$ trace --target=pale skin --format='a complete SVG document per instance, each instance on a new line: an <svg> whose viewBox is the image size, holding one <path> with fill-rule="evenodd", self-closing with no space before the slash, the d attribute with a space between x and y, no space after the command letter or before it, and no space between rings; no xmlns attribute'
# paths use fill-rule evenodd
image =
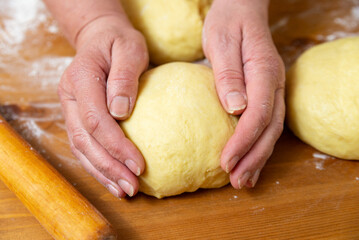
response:
<svg viewBox="0 0 359 240"><path fill-rule="evenodd" d="M123 133L116 120L123 120L129 117L134 107L137 95L138 79L148 66L149 60L145 39L130 23L118 0L61 0L44 0L48 7L59 23L65 35L76 50L76 56L63 75L59 85L58 92L66 122L72 152L80 161L86 170L110 191L115 197L133 196L138 192L139 184L137 177L141 175L145 169L144 159L139 151ZM203 50L212 65L216 81L216 89L223 107L228 113L241 116L235 132L224 148L221 157L221 167L229 173L232 186L237 189L244 187L254 187L262 169L272 153L274 146L282 131L285 111L284 102L284 66L273 43L268 26L268 8L269 0L215 0L206 18L203 31Z"/></svg>

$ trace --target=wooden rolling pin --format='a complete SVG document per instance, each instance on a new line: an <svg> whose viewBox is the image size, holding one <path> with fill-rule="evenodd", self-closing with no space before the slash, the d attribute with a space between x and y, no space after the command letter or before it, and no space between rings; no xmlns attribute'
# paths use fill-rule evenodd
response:
<svg viewBox="0 0 359 240"><path fill-rule="evenodd" d="M0 178L7 186L21 201L30 211L50 234L56 239L90 240L95 239L108 240L116 239L116 234L107 220L69 183L39 154L31 148L31 146L16 133L4 119L0 115Z"/></svg>

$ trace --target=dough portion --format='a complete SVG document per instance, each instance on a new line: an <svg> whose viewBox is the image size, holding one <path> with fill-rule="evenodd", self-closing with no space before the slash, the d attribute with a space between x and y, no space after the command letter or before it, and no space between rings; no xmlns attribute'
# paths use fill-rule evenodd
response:
<svg viewBox="0 0 359 240"><path fill-rule="evenodd" d="M123 6L126 12L135 28L142 32L146 39L151 61L156 64L161 64L174 61L194 61L203 58L202 46L201 42L203 22L206 14L213 0L126 0L121 0Z"/></svg>
<svg viewBox="0 0 359 240"><path fill-rule="evenodd" d="M147 72L141 77L138 97L134 111L129 119L120 123L127 137L132 140L144 156L146 163L146 170L140 177L140 191L158 198L175 195L185 192L192 192L200 188L216 188L226 185L229 181L229 176L220 168L220 155L226 143L233 133L238 120L237 117L228 115L223 109L217 97L212 70L205 66L196 64L175 62L159 66Z"/></svg>
<svg viewBox="0 0 359 240"><path fill-rule="evenodd" d="M321 44L310 49L303 54L292 67L288 73L287 86L287 115L288 125L299 138L310 145L325 153L344 159L352 159L359 160L359 37L341 39L327 43Z"/></svg>

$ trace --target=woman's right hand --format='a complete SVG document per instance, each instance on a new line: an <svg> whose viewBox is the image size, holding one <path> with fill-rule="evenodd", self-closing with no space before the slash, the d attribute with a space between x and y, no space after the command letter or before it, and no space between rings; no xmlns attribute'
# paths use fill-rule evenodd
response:
<svg viewBox="0 0 359 240"><path fill-rule="evenodd" d="M132 196L137 193L139 185L137 177L144 171L145 165L142 155L132 142L127 139L116 120L123 120L129 117L134 107L136 99L138 86L138 80L143 71L147 69L149 58L144 37L129 24L125 24L115 15L109 15L100 17L86 25L77 35L75 43L77 53L73 61L64 73L61 79L58 90L62 108L65 117L67 130L72 151L87 171L109 190L116 197Z"/></svg>

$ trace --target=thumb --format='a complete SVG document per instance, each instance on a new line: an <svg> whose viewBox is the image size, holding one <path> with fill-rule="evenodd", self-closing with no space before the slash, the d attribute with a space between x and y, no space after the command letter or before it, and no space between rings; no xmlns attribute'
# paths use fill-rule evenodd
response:
<svg viewBox="0 0 359 240"><path fill-rule="evenodd" d="M126 41L120 40L114 42L111 55L112 55L111 66L107 83L107 103L110 113L115 119L122 120L127 119L130 115L134 107L137 95L139 78L142 73L148 66L148 55L146 46L144 41L128 40Z"/></svg>
<svg viewBox="0 0 359 240"><path fill-rule="evenodd" d="M206 39L204 47L204 51L212 66L214 74L217 93L222 105L227 112L234 115L242 114L247 105L247 98L243 70L241 54L241 35L239 31L231 32L231 29L219 23L214 23L213 26L205 26L204 37ZM206 28L211 30L206 32Z"/></svg>

